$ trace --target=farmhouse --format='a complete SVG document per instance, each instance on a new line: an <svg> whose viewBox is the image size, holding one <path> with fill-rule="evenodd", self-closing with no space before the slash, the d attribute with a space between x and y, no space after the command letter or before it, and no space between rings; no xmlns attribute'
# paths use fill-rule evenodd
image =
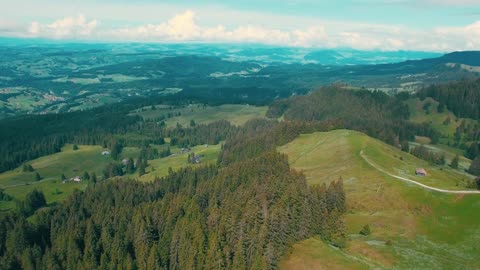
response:
<svg viewBox="0 0 480 270"><path fill-rule="evenodd" d="M81 177L79 176L77 176L73 178L73 181L76 182L81 182Z"/></svg>
<svg viewBox="0 0 480 270"><path fill-rule="evenodd" d="M104 156L110 155L110 152L108 151L103 151L102 154Z"/></svg>
<svg viewBox="0 0 480 270"><path fill-rule="evenodd" d="M419 176L427 176L427 173L425 169L421 168L417 168L415 172L416 175Z"/></svg>

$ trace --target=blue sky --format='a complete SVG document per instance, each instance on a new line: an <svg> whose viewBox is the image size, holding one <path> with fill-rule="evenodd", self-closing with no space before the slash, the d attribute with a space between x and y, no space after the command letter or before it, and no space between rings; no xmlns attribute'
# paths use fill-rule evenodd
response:
<svg viewBox="0 0 480 270"><path fill-rule="evenodd" d="M347 47L368 50L418 50L443 52L457 50L480 50L480 0L340 0L332 1L310 0L208 0L198 1L188 0L165 0L161 1L145 0L134 1L118 0L71 0L67 1L51 0L38 1L32 0L0 0L0 36L67 40L163 42L209 42L261 43L273 45L326 48Z"/></svg>

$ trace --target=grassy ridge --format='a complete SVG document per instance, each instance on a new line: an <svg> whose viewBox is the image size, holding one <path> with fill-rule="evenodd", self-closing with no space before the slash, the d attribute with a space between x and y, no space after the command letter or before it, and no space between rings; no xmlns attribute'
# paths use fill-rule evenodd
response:
<svg viewBox="0 0 480 270"><path fill-rule="evenodd" d="M349 210L346 219L349 242L343 252L314 243L312 239L299 243L285 259L283 265L285 269L317 269L334 264L339 269L361 268L434 269L476 269L480 267L480 254L475 248L479 244L480 196L472 195L461 196L441 194L402 182L378 171L365 162L359 154L361 150L372 160L386 170L395 174L401 173L413 179L412 168L423 166L433 177L420 179L434 186L455 189L458 183L463 183L465 175L448 169L431 166L420 160L399 150L358 132L343 130L303 135L293 142L278 149L288 154L290 162L293 167L304 171L310 184L327 183L342 176L344 180ZM359 232L366 223L372 228L372 235L360 237ZM294 266L293 261L306 263ZM314 249L306 254L304 249ZM331 256L331 252L336 252L337 256Z"/></svg>

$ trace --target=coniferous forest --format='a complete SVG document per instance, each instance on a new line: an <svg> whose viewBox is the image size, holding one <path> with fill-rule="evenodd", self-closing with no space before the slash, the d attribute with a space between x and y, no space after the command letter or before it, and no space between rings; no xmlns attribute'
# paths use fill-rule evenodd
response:
<svg viewBox="0 0 480 270"><path fill-rule="evenodd" d="M230 137L222 154L223 160L217 165L205 166L198 169L184 169L147 184L129 180L109 180L92 184L84 191L77 191L62 204L37 211L33 217L27 217L33 212L19 211L2 215L0 222L0 264L2 269L227 269L275 269L278 261L290 245L297 241L316 235L333 244L341 247L346 243L342 215L346 210L346 200L341 178L327 186L307 186L303 174L290 169L286 156L276 153L271 146L294 139L300 130L324 130L334 127L332 123L305 124L288 122L281 124L268 121L261 123L253 121ZM262 135L260 139L276 137L268 146L260 150L241 153L245 148L235 146L256 139L254 134L260 131ZM41 200L42 194L35 193L30 207L38 208L46 204ZM35 222L26 221L33 218Z"/></svg>
<svg viewBox="0 0 480 270"><path fill-rule="evenodd" d="M74 143L74 148L84 144L100 145L112 149L112 158L116 161L123 147L132 146L141 148L137 168L144 171L148 160L171 155L170 149L159 152L149 144L163 145L168 136L171 146L190 147L202 144L223 144L216 164L182 169L148 183L117 177L123 174L121 164L113 162L108 165L101 180L90 181L86 190L77 190L62 203L47 205L44 194L38 190L28 193L25 200L17 203L16 211L0 212L0 269L276 269L281 258L294 243L315 236L336 247L345 247L346 239L343 215L346 211L346 196L341 179L322 186L308 186L303 173L290 169L286 156L277 152L276 148L294 140L301 134L329 131L344 128L361 131L395 146L414 139L415 134L430 137L434 144L439 135L428 123L418 124L409 121L410 111L403 101L410 97L401 94L392 96L376 91L349 91L335 85L317 90L306 96L275 100L266 112L269 119L253 119L241 126L236 126L224 120L203 124L192 123L188 126L167 127L162 119L146 119L128 114L133 108L152 105L147 101L126 102L91 110L53 115L25 116L1 121L0 170L5 171L16 167L31 159L57 152L67 143ZM445 164L445 157L432 153L420 146L410 151L414 155L439 165ZM127 163L130 173L136 169L132 158ZM469 153L477 156L476 144L471 143ZM477 157L469 171L477 175ZM25 163L24 170L31 171ZM283 116L283 122L276 119Z"/></svg>

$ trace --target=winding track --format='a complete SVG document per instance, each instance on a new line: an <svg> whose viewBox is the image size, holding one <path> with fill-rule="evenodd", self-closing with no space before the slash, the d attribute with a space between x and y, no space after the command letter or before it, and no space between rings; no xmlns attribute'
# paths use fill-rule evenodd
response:
<svg viewBox="0 0 480 270"><path fill-rule="evenodd" d="M360 151L360 156L370 165L379 171L397 179L417 185L430 190L439 192L443 193L454 194L480 194L480 191L472 190L447 190L433 187L417 182L417 181L406 178L400 176L394 175L386 171L372 162L363 154L363 150Z"/></svg>

